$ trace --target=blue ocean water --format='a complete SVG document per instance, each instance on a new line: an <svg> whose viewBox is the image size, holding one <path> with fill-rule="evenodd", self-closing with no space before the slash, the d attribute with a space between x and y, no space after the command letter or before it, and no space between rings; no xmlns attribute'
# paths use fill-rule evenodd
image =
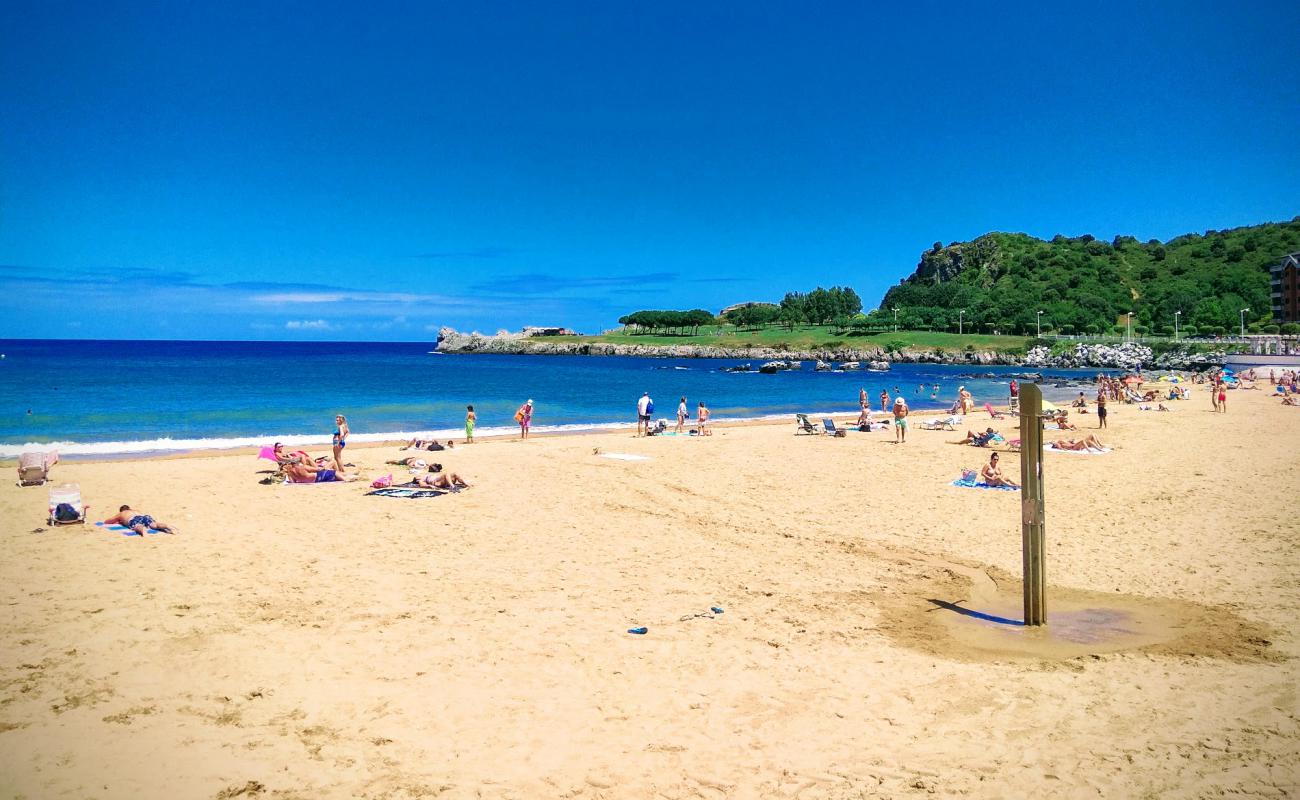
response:
<svg viewBox="0 0 1300 800"><path fill-rule="evenodd" d="M203 449L265 444L275 440L302 445L329 442L335 413L347 415L354 441L376 441L424 435L462 436L466 404L475 405L481 432L514 431L513 413L526 399L535 399L535 431L564 430L627 424L635 420L635 401L648 390L656 402L656 416L673 417L679 397L686 396L693 415L698 401L706 402L716 419L746 419L806 412L856 413L859 387L866 389L876 409L880 390L901 391L915 409L950 406L960 385L966 385L980 402L1005 403L1007 376L1023 369L897 364L891 372L816 373L806 361L802 371L771 375L726 373L723 368L743 362L729 360L431 354L432 345L419 343L325 343L0 340L0 457L12 457L30 444L57 445L65 456ZM941 385L938 401L917 389L920 383ZM971 378L972 373L995 373L997 378ZM1072 392L1060 388L1054 394L1061 399ZM1061 377L1085 375L1059 371Z"/></svg>

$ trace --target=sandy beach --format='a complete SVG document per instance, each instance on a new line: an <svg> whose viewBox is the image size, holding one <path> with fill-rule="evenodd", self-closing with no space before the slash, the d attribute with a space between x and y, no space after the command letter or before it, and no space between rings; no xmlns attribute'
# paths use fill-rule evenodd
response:
<svg viewBox="0 0 1300 800"><path fill-rule="evenodd" d="M1300 568L1300 413L1262 391L1233 391L1228 414L1212 414L1202 386L1170 414L1113 406L1105 455L1046 454L1049 628L1019 627L1019 494L952 487L962 468L979 468L989 451L947 443L961 434L913 429L902 447L887 433L795 437L793 423L722 427L711 437L637 439L627 432L492 441L431 455L476 484L465 492L418 500L366 496L368 484L260 485L267 463L247 454L57 465L54 483L78 482L97 520L127 503L181 528L177 536L127 537L90 526L47 527L45 488L0 487L6 546L0 577L0 795L25 798L842 797L921 795L1104 797L1294 796L1300 789ZM393 446L348 450L367 480L389 474ZM1004 454L1004 471L1018 477L1019 456ZM594 450L645 457L641 460L605 459Z"/></svg>

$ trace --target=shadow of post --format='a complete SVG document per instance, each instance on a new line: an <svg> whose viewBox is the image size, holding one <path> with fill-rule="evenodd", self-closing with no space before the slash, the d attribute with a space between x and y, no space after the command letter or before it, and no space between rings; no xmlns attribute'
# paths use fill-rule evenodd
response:
<svg viewBox="0 0 1300 800"><path fill-rule="evenodd" d="M938 608L930 611L941 609L946 610L977 619L998 624L1017 626L1024 626L1023 620L1017 620L988 614L968 609L951 602L931 598L927 600Z"/></svg>

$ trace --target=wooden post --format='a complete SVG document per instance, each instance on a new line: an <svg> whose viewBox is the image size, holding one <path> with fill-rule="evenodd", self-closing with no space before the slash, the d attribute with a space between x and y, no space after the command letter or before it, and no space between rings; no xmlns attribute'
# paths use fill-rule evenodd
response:
<svg viewBox="0 0 1300 800"><path fill-rule="evenodd" d="M1024 600L1024 623L1028 626L1046 625L1045 594L1045 549L1042 432L1042 392L1036 384L1023 384L1020 393L1021 467L1022 501L1022 545Z"/></svg>

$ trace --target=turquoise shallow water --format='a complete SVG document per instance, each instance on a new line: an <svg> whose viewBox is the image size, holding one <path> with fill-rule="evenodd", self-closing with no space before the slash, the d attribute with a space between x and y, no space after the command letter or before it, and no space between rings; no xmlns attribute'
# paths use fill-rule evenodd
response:
<svg viewBox="0 0 1300 800"><path fill-rule="evenodd" d="M0 458L14 455L30 444L57 445L65 455L136 453L256 445L276 440L303 444L329 442L335 413L347 415L355 441L378 441L416 434L462 435L466 404L475 404L482 433L514 429L513 413L527 398L536 400L535 430L585 429L633 422L636 401L645 390L656 400L656 416L673 417L679 396L686 395L692 412L702 399L719 419L755 418L804 412L856 413L858 390L865 387L876 409L880 390L901 391L915 409L948 407L960 385L967 385L979 401L1005 402L1008 376L1024 372L1019 368L896 365L890 373L815 373L808 362L802 371L770 375L726 373L723 368L742 362L725 360L431 354L432 345L417 343L313 343L0 340ZM917 390L920 384L940 384L939 400ZM1048 379L1082 377L1091 373L1053 372ZM1047 388L1048 397L1065 398L1073 391Z"/></svg>

